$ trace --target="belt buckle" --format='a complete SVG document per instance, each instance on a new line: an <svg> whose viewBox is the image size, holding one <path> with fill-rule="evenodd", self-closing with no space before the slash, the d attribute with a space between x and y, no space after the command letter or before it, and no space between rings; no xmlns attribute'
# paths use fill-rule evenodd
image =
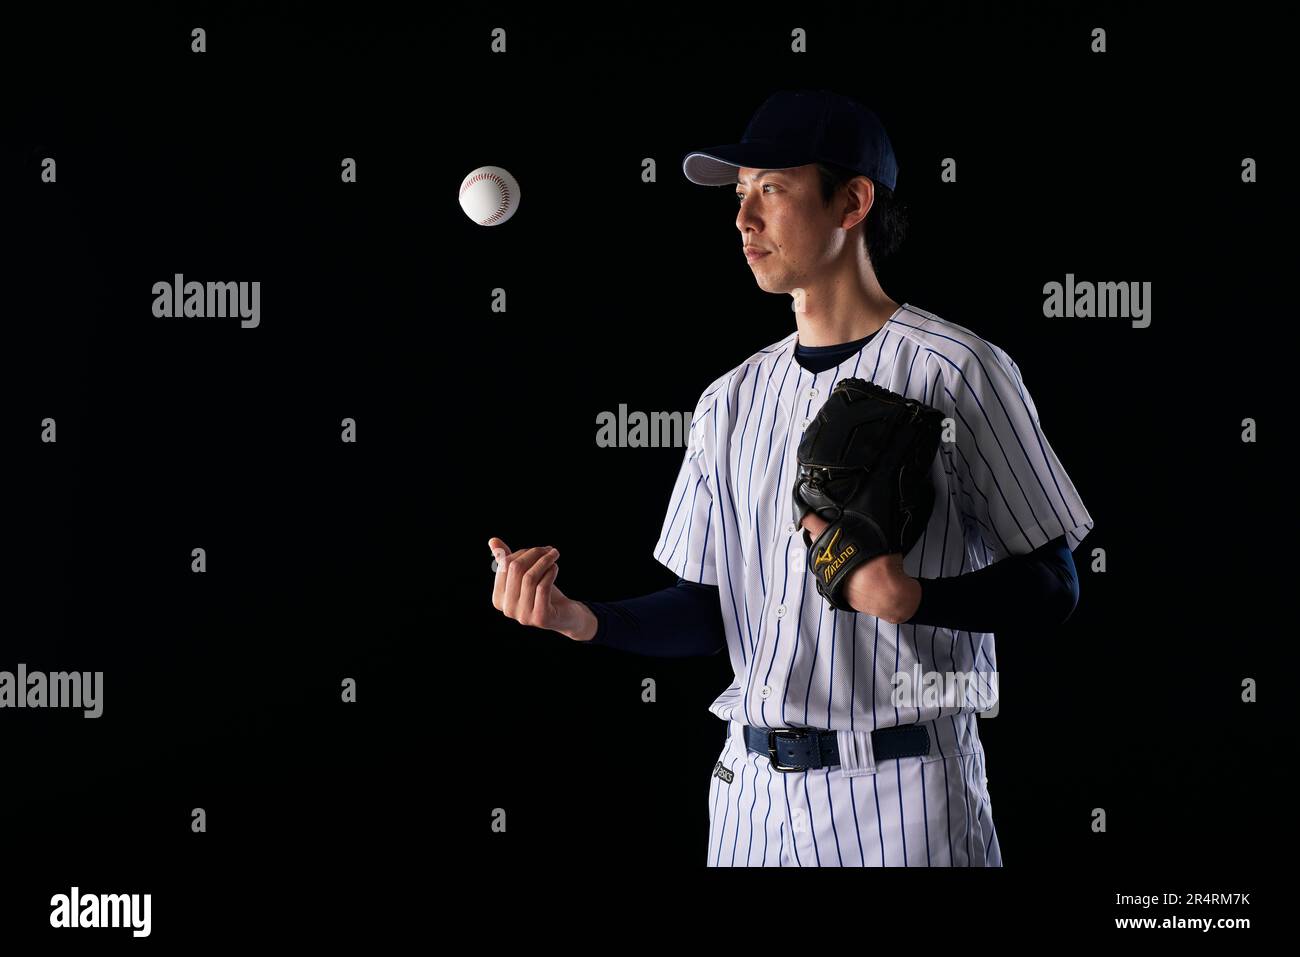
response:
<svg viewBox="0 0 1300 957"><path fill-rule="evenodd" d="M784 766L779 763L776 752L776 735L780 734L787 735L793 735L796 739L801 737L805 738L809 736L808 731L801 729L774 729L768 731L768 756L773 769L781 772L804 771L809 769L805 766Z"/></svg>

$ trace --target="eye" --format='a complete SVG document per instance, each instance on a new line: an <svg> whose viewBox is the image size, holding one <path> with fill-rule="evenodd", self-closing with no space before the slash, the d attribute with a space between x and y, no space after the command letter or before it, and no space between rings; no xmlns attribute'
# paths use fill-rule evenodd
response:
<svg viewBox="0 0 1300 957"><path fill-rule="evenodd" d="M743 202L743 193L737 192L736 195L738 205ZM767 183L765 184L761 184L761 188L766 188L770 186L774 186L776 184Z"/></svg>

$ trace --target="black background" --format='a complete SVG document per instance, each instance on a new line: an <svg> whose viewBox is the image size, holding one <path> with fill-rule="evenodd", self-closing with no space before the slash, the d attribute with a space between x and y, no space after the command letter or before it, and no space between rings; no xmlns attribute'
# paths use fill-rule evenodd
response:
<svg viewBox="0 0 1300 957"><path fill-rule="evenodd" d="M1281 288L1292 196L1284 184L1282 70L1273 25L1242 15L1135 17L1115 6L980 4L843 5L702 15L696 8L627 10L627 18L547 12L336 13L313 5L186 7L6 23L5 276L2 410L9 497L2 668L104 670L105 717L0 712L6 934L48 930L49 896L69 889L152 892L155 940L245 936L259 922L320 939L418 930L474 901L491 909L617 894L647 914L717 897L705 861L708 779L724 730L706 708L731 679L725 659L643 660L520 627L491 608L489 537L561 548L560 586L572 597L611 601L672 584L652 555L682 449L597 449L595 415L608 409L691 410L707 383L794 328L787 300L758 290L740 253L733 194L687 183L679 164L685 151L738 139L752 111L776 88L823 85L860 98L881 115L897 152L912 232L880 277L888 294L976 331L1016 359L1047 434L1097 524L1077 554L1083 598L1068 623L1048 634L998 635L1002 712L981 724L1004 871L992 875L815 877L818 894L842 889L923 921L918 899L962 895L990 935L1046 920L1073 933L1110 924L1115 893L1256 891L1249 909L1179 909L1183 917L1258 913L1262 857L1282 824L1280 691L1263 682L1261 704L1241 704L1240 682L1277 672L1285 618L1268 576L1279 532L1295 525L1280 460L1290 315ZM263 324L153 318L151 285L178 272L198 281L261 280ZM1152 282L1153 322L1042 318L1042 285L1070 273L1083 281ZM520 211L500 228L472 225L454 201L464 174L485 164L507 167L521 183ZM358 419L358 445L337 441L342 417ZM58 419L58 445L37 442L43 417ZM791 28L808 29L810 54L789 52ZM358 184L338 182L342 157L358 159ZM358 679L358 704L339 703L341 678ZM207 809L209 833L190 833L190 808ZM38 181L43 157L57 158L58 185ZM1094 26L1107 28L1109 53L1088 52ZM193 26L207 28L209 53L189 52ZM189 573L194 546L208 549L208 574ZM508 30L508 54L490 53L490 29ZM1244 156L1258 160L1260 183L1239 181ZM1259 422L1259 444L1240 442L1245 417ZM945 157L958 160L957 183L938 180ZM508 813L507 833L490 833L492 808ZM658 702L641 703L643 678L656 678ZM641 182L642 158L657 161L657 183ZM496 287L507 290L508 312L489 310ZM1089 829L1096 807L1108 812L1107 833ZM739 924L710 902L723 935Z"/></svg>

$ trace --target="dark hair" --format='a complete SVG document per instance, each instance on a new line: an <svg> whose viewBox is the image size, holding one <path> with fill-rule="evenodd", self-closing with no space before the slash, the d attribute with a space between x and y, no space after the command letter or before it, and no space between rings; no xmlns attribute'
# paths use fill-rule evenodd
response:
<svg viewBox="0 0 1300 957"><path fill-rule="evenodd" d="M902 243L908 224L907 208L897 200L893 190L873 180L875 191L875 198L865 220L863 232L869 260L874 268L879 268L880 263L895 252ZM823 204L829 206L837 190L853 178L862 174L833 164L818 162L816 165L820 179Z"/></svg>

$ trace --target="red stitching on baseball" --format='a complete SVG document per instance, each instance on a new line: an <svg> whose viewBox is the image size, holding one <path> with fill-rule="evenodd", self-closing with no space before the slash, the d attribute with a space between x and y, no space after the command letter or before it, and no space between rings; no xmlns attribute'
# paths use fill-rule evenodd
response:
<svg viewBox="0 0 1300 957"><path fill-rule="evenodd" d="M501 190L502 198L497 210L480 222L485 225L492 223L501 217L508 209L510 202L510 191L508 185L504 179L496 174L488 172L476 174L461 187L461 194L473 184L485 179L489 179L497 183Z"/></svg>

